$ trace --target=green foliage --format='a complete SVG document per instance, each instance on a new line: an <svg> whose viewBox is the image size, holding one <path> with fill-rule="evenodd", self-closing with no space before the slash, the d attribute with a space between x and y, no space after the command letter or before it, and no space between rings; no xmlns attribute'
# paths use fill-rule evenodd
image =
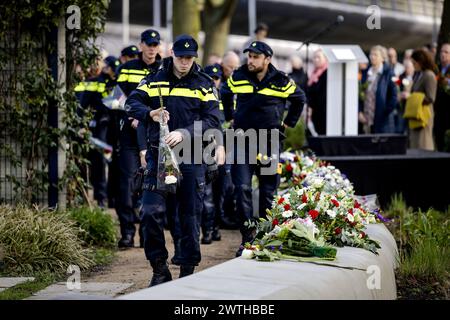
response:
<svg viewBox="0 0 450 320"><path fill-rule="evenodd" d="M12 172L26 172L23 178L14 174L6 175L7 180L13 185L15 200L34 204L46 193L48 186L48 152L50 148L64 148L66 152L67 162L64 174L58 185L59 188L67 188L68 199L71 204L80 203L87 199L86 192L87 183L81 178L80 166L87 164L87 154L90 147L86 135L81 136L77 133L83 128L87 128L88 116L81 118L76 114L77 104L73 90L75 84L89 74L91 67L99 55L99 49L93 44L97 34L103 30L106 13L109 1L67 0L56 0L28 1L14 0L0 4L0 64L0 85L3 93L0 97L0 126L4 135L0 137L0 156L8 160L13 168ZM56 42L52 40L51 32L56 30L60 22L66 20L66 9L73 4L80 8L81 18L81 29L66 29L66 83L62 84L63 88L59 87L51 72L51 67L48 63L49 59L56 51ZM49 127L47 118L51 108L58 108L63 115L58 128ZM17 144L18 148L10 147Z"/></svg>
<svg viewBox="0 0 450 320"><path fill-rule="evenodd" d="M433 209L430 209L425 212L415 210L407 206L401 195L394 195L386 212L394 219L394 235L399 244L400 265L396 275L403 281L400 287L401 294L411 297L422 297L424 296L434 298L436 293L444 296L448 294L450 282L449 272L450 268L450 249L448 246L450 239L450 227L448 217L450 212L450 208L445 212L440 212Z"/></svg>
<svg viewBox="0 0 450 320"><path fill-rule="evenodd" d="M82 231L79 235L80 237L86 244L105 247L113 247L116 243L116 227L114 219L108 213L97 207L91 209L87 207L80 207L78 208L73 208L68 210L68 213L71 219L73 219Z"/></svg>
<svg viewBox="0 0 450 320"><path fill-rule="evenodd" d="M36 279L33 281L28 281L17 285L0 292L0 300L19 300L24 299L39 291L44 289L48 286L55 282L57 278L54 274L48 273L40 273L33 275Z"/></svg>
<svg viewBox="0 0 450 320"><path fill-rule="evenodd" d="M305 131L305 124L303 120L304 119L300 119L294 128L286 128L285 132L286 138L284 142L284 150L298 150L302 148L304 146L306 138Z"/></svg>
<svg viewBox="0 0 450 320"><path fill-rule="evenodd" d="M79 229L67 215L48 210L42 210L35 207L31 209L21 204L14 208L6 205L0 206L0 244L2 248L4 269L11 275L19 275L33 274L37 272L48 272L61 273L66 271L69 265L78 265L82 270L90 267L95 263L89 258L90 250L83 248L78 237Z"/></svg>

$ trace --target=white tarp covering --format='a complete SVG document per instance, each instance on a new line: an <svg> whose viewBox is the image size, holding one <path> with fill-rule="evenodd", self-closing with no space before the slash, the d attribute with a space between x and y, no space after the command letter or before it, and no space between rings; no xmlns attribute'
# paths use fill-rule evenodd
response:
<svg viewBox="0 0 450 320"><path fill-rule="evenodd" d="M348 247L338 249L337 260L331 263L342 266L357 268L353 270L309 263L286 261L262 262L237 258L181 279L177 279L151 288L145 289L120 297L120 299L169 300L240 300L253 300L276 299L284 300L301 299L396 299L396 287L394 269L397 264L398 253L396 243L392 235L383 224L374 224L367 227L367 233L371 238L380 241L381 247L378 256L364 249Z"/></svg>

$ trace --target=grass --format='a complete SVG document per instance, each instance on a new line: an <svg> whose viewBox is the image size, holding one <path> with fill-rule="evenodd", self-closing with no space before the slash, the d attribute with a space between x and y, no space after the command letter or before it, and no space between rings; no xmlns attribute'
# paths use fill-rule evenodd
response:
<svg viewBox="0 0 450 320"><path fill-rule="evenodd" d="M395 220L389 226L398 244L400 261L399 267L396 271L398 294L399 299L450 299L450 250L448 246L450 242L449 209L445 212L440 212L431 208L425 212L408 207L400 195L394 195L386 212L389 217Z"/></svg>
<svg viewBox="0 0 450 320"><path fill-rule="evenodd" d="M49 273L41 273L35 275L35 281L28 281L17 285L0 292L0 300L22 300L43 289L50 285L58 280L56 276Z"/></svg>

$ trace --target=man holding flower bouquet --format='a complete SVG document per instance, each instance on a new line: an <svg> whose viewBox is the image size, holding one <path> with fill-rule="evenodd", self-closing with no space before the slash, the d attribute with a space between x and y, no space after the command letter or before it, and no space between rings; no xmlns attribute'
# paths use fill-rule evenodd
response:
<svg viewBox="0 0 450 320"><path fill-rule="evenodd" d="M143 226L145 254L153 269L153 276L149 285L152 286L172 280L167 262L168 256L164 236L164 217L167 211L166 201L172 184L176 184L176 201L178 206L181 231L180 252L177 262L180 266L180 278L192 274L201 259L199 239L200 212L205 182L204 165L194 163L194 153L190 160L177 164L170 149L181 143L194 142L194 122L201 123L201 134L208 129L220 128L219 104L212 79L193 61L197 56L198 44L191 36L181 35L174 40L171 57L164 59L162 66L157 72L146 77L132 93L127 100L126 107L129 116L147 123L148 148L146 155L148 173L144 179L143 207L141 213L141 222ZM158 170L161 166L173 169L169 175L166 171ZM164 191L160 186L161 181L166 184L168 191ZM188 148L198 153L189 143ZM160 132L164 134L160 142ZM179 168L182 179L177 174ZM164 144L170 148L161 148ZM166 175L162 180L160 175Z"/></svg>

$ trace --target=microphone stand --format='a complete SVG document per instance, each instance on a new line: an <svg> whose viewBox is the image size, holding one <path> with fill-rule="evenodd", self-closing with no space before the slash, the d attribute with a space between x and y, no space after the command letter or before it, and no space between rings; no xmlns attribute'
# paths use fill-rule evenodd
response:
<svg viewBox="0 0 450 320"><path fill-rule="evenodd" d="M324 34L330 31L332 27L336 25L336 26L343 22L343 18L342 16L338 16L336 20L332 23L328 25L328 26L317 33L310 38L303 42L299 48L296 50L299 51L305 44L306 46L306 74L308 77L309 57L309 46L313 41L317 39Z"/></svg>

